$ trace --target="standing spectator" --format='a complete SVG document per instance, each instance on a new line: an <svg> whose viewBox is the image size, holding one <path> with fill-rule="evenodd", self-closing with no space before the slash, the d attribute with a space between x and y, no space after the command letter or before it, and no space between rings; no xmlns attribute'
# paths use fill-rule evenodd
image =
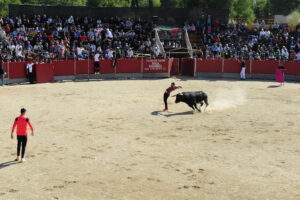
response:
<svg viewBox="0 0 300 200"><path fill-rule="evenodd" d="M27 65L26 68L28 77L30 84L34 84L35 80L34 74L34 70L33 68L34 64L31 60Z"/></svg>
<svg viewBox="0 0 300 200"><path fill-rule="evenodd" d="M100 74L100 67L99 64L100 66L99 60L100 56L99 52L95 52L97 53L94 55L94 68L95 74Z"/></svg>
<svg viewBox="0 0 300 200"><path fill-rule="evenodd" d="M241 63L241 67L240 78L241 80L245 80L246 78L246 74L245 76L246 70L246 64L245 60L242 60Z"/></svg>
<svg viewBox="0 0 300 200"><path fill-rule="evenodd" d="M2 83L2 88L4 85L4 79L6 75L6 72L4 72L3 67L3 60L0 54L0 75Z"/></svg>

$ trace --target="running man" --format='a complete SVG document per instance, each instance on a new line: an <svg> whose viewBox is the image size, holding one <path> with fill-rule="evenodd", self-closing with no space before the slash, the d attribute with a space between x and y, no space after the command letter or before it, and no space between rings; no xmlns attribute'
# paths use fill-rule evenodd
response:
<svg viewBox="0 0 300 200"><path fill-rule="evenodd" d="M170 84L172 85L168 88L166 90L163 97L164 99L165 109L162 111L168 111L168 107L167 100L170 95L171 92L179 88L183 88L180 86L175 86L175 83L174 82Z"/></svg>
<svg viewBox="0 0 300 200"><path fill-rule="evenodd" d="M23 107L21 110L21 115L15 119L15 121L13 125L11 135L11 139L13 139L13 135L15 127L17 126L17 138L18 142L17 149L17 158L14 160L24 162L25 160L24 158L27 141L27 126L28 124L31 130L31 135L34 136L34 133L33 128L28 118L25 117L26 111L25 107L24 109ZM22 146L22 150L21 159L20 161L20 152Z"/></svg>

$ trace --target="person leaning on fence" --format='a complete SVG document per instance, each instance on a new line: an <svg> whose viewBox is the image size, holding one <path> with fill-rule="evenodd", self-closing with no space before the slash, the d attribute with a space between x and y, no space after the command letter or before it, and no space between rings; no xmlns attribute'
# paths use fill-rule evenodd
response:
<svg viewBox="0 0 300 200"><path fill-rule="evenodd" d="M240 78L241 80L245 80L246 78L246 63L244 59L242 59L241 63L241 67Z"/></svg>
<svg viewBox="0 0 300 200"><path fill-rule="evenodd" d="M96 53L94 56L94 70L95 74L100 74L100 63L99 62L100 54L101 53L97 52Z"/></svg>
<svg viewBox="0 0 300 200"><path fill-rule="evenodd" d="M26 66L27 75L29 80L30 84L34 84L35 80L34 73L34 67L33 69L34 64L31 60Z"/></svg>
<svg viewBox="0 0 300 200"><path fill-rule="evenodd" d="M1 56L0 57L0 71L1 83L3 87L4 85L4 81L6 74L6 73L3 68L3 60Z"/></svg>

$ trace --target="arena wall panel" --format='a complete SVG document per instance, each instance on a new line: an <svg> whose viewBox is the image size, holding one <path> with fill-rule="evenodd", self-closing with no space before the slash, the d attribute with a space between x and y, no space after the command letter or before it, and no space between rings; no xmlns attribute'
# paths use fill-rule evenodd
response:
<svg viewBox="0 0 300 200"><path fill-rule="evenodd" d="M175 58L174 57L173 62L171 67L170 76L175 76L180 75L179 66L179 61L181 61L177 58Z"/></svg>
<svg viewBox="0 0 300 200"><path fill-rule="evenodd" d="M75 60L60 60L58 61L53 61L54 69L54 76L66 76L75 75Z"/></svg>
<svg viewBox="0 0 300 200"><path fill-rule="evenodd" d="M116 72L116 68L112 66L114 65L113 64L112 60L108 59L103 59L99 61L100 63L100 73L103 74L114 74Z"/></svg>
<svg viewBox="0 0 300 200"><path fill-rule="evenodd" d="M241 69L241 60L231 59L233 60L224 60L223 73L240 73ZM250 62L247 62L246 60L246 73L250 73Z"/></svg>
<svg viewBox="0 0 300 200"><path fill-rule="evenodd" d="M7 71L5 71L9 74L8 75L7 77L11 79L20 78L25 78L27 77L26 66L27 62L10 62L12 63L7 63Z"/></svg>
<svg viewBox="0 0 300 200"><path fill-rule="evenodd" d="M252 63L252 74L270 74L275 75L277 67L278 67L279 63L278 61L267 61L253 60Z"/></svg>
<svg viewBox="0 0 300 200"><path fill-rule="evenodd" d="M145 59L147 60L143 60L143 73L165 73L169 74L171 65L172 65L173 59Z"/></svg>
<svg viewBox="0 0 300 200"><path fill-rule="evenodd" d="M85 74L93 74L94 72L94 61L92 60L76 60L75 63L75 73L76 75Z"/></svg>
<svg viewBox="0 0 300 200"><path fill-rule="evenodd" d="M285 74L286 72L286 75L291 75L300 76L300 63L298 62L285 62L281 64L286 68Z"/></svg>
<svg viewBox="0 0 300 200"><path fill-rule="evenodd" d="M188 58L184 58L183 60L182 58L182 75L190 76L194 76L194 68L195 60L193 59Z"/></svg>
<svg viewBox="0 0 300 200"><path fill-rule="evenodd" d="M46 63L47 64L37 64L36 67L36 79L37 83L42 83L53 82L54 78L54 66L55 65Z"/></svg>
<svg viewBox="0 0 300 200"><path fill-rule="evenodd" d="M118 59L117 62L116 73L141 73L142 71L141 67L142 65L142 60L140 59Z"/></svg>
<svg viewBox="0 0 300 200"><path fill-rule="evenodd" d="M208 73L222 73L222 59L197 59L196 62L196 68L197 72Z"/></svg>

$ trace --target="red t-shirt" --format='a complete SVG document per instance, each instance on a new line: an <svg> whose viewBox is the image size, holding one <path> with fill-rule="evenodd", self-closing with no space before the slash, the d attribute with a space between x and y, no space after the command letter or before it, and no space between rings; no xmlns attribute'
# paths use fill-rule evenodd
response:
<svg viewBox="0 0 300 200"><path fill-rule="evenodd" d="M20 136L27 136L28 132L27 134L27 126L28 124L32 132L33 130L33 128L29 120L29 118L27 118L23 115L20 115L20 116L16 118L12 128L12 132L14 132L15 127L17 126L17 135Z"/></svg>
<svg viewBox="0 0 300 200"><path fill-rule="evenodd" d="M173 91L179 88L179 87L174 86L173 88L172 86L166 89L166 93L169 94Z"/></svg>

